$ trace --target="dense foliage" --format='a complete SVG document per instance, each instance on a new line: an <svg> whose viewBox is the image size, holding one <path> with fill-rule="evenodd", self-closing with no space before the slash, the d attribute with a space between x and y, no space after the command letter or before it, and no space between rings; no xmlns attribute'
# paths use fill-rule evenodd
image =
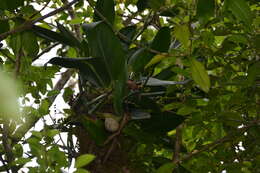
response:
<svg viewBox="0 0 260 173"><path fill-rule="evenodd" d="M260 63L259 59L260 43L260 3L256 0L70 0L1 0L0 11L0 101L0 172L61 172L72 166L75 172L148 173L192 172L196 173L217 172L238 172L253 173L260 172ZM55 108L61 111L63 116L58 116L50 110L59 94L70 107L69 109ZM20 107L18 110L15 100L19 100L14 91L14 85L18 85L20 89L19 95ZM52 51L53 57L45 56ZM39 122L43 122L43 127L38 127ZM10 78L17 80L16 84ZM41 59L45 64L39 63Z"/></svg>

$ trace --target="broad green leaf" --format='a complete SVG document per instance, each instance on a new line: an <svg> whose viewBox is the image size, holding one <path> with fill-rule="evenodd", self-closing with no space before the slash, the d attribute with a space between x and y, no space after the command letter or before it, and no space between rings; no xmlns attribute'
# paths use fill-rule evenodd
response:
<svg viewBox="0 0 260 173"><path fill-rule="evenodd" d="M91 154L83 154L85 155L81 155L76 159L75 166L76 168L80 168L85 166L87 165L94 160L96 156L95 156Z"/></svg>
<svg viewBox="0 0 260 173"><path fill-rule="evenodd" d="M94 23L88 24L84 24L83 27L84 31L86 32L90 50L90 55L96 58L100 58L105 63L106 67L107 70L110 76L113 80L117 80L119 79L122 72L126 68L125 63L126 63L125 54L123 50L122 46L119 40L115 35L109 26L108 26L103 22L96 22Z"/></svg>
<svg viewBox="0 0 260 173"><path fill-rule="evenodd" d="M0 20L0 34L8 31L9 29L9 25L8 20Z"/></svg>
<svg viewBox="0 0 260 173"><path fill-rule="evenodd" d="M102 16L105 17L108 22L113 25L115 16L114 1L115 0L97 0L96 5L96 10L94 14L94 22L100 21L103 20L99 13L101 13Z"/></svg>
<svg viewBox="0 0 260 173"><path fill-rule="evenodd" d="M156 50L160 52L167 52L171 43L171 31L169 27L162 27L157 33L151 45L151 48Z"/></svg>
<svg viewBox="0 0 260 173"><path fill-rule="evenodd" d="M37 55L39 51L39 47L36 36L33 32L29 31L26 31L22 33L22 45L23 45L22 47L29 57L30 56L32 58L36 56Z"/></svg>
<svg viewBox="0 0 260 173"><path fill-rule="evenodd" d="M202 63L193 58L190 58L191 68L191 72L193 80L198 84L203 91L208 92L210 87L210 80L207 72Z"/></svg>
<svg viewBox="0 0 260 173"><path fill-rule="evenodd" d="M11 35L10 42L9 44L13 51L15 55L18 55L22 47L22 37L20 33L16 33L18 34Z"/></svg>
<svg viewBox="0 0 260 173"><path fill-rule="evenodd" d="M162 166L157 169L156 173L172 173L174 169L176 166L174 163L170 162L171 163L166 163L162 165Z"/></svg>
<svg viewBox="0 0 260 173"><path fill-rule="evenodd" d="M70 41L70 45L73 45L77 47L80 47L80 43L78 39L74 36L72 32L67 29L67 28L60 24L61 23L56 22L58 28L61 33L60 34L69 41Z"/></svg>
<svg viewBox="0 0 260 173"><path fill-rule="evenodd" d="M215 6L215 0L198 0L197 5L197 16L202 24L205 24L209 19L209 18L214 16Z"/></svg>
<svg viewBox="0 0 260 173"><path fill-rule="evenodd" d="M176 27L175 25L174 32L174 36L182 43L185 48L189 48L188 47L190 43L190 34L189 27L186 25L177 25Z"/></svg>
<svg viewBox="0 0 260 173"><path fill-rule="evenodd" d="M183 116L188 115L195 111L196 110L192 107L185 105L184 106L179 109L178 108L177 114L180 115L185 115Z"/></svg>
<svg viewBox="0 0 260 173"><path fill-rule="evenodd" d="M146 69L151 66L158 63L162 60L167 57L167 56L160 54L159 55L155 55L150 61L147 65L146 63L145 69Z"/></svg>
<svg viewBox="0 0 260 173"><path fill-rule="evenodd" d="M252 21L252 16L249 5L248 5L246 0L225 0L225 2L229 10L231 10L231 11L236 18L241 21L245 23L243 24L246 24L246 27L251 27Z"/></svg>
<svg viewBox="0 0 260 173"><path fill-rule="evenodd" d="M112 80L113 88L114 86L113 99L114 107L117 114L121 114L123 110L123 105L121 104L123 100L125 93L127 71L126 64L126 57L121 43L119 39L115 35L109 26L102 22L97 22L90 24L83 24L83 28L87 35L88 43L89 43L90 55L99 59L105 64L104 68L107 70L108 74Z"/></svg>
<svg viewBox="0 0 260 173"><path fill-rule="evenodd" d="M133 26L128 26L123 28L119 30L120 33L124 35L127 39L127 41L126 41L122 39L120 39L125 50L128 50L129 45L130 47L131 41L134 37L136 33L136 29L137 29L136 25L131 25Z"/></svg>

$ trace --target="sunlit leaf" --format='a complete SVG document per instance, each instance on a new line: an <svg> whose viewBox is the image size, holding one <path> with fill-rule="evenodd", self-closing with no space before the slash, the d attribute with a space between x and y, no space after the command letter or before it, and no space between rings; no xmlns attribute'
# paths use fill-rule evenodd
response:
<svg viewBox="0 0 260 173"><path fill-rule="evenodd" d="M191 74L193 79L200 87L203 91L208 92L210 87L210 80L207 72L202 63L198 61L193 58L190 58L191 68Z"/></svg>
<svg viewBox="0 0 260 173"><path fill-rule="evenodd" d="M81 155L76 159L75 166L76 168L80 168L85 166L86 165L87 165L95 159L95 156L91 154L83 154L85 155Z"/></svg>
<svg viewBox="0 0 260 173"><path fill-rule="evenodd" d="M189 48L188 47L190 43L190 34L189 27L186 25L177 25L176 27L175 25L174 32L174 36L182 43L185 48Z"/></svg>
<svg viewBox="0 0 260 173"><path fill-rule="evenodd" d="M157 169L156 173L172 173L174 169L176 166L174 163L170 162L171 163L166 163L162 165L162 166Z"/></svg>

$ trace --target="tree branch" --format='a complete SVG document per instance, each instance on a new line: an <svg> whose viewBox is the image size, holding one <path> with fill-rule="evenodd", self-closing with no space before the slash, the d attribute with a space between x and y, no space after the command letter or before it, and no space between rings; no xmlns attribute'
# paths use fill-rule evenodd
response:
<svg viewBox="0 0 260 173"><path fill-rule="evenodd" d="M52 11L52 12L49 13L36 19L31 21L27 21L23 24L9 31L5 32L1 34L0 35L0 41L4 39L8 36L15 33L21 32L25 30L30 29L34 24L43 20L47 18L57 14L57 13L61 12L66 9L73 5L74 4L80 0L73 0L73 1L67 4L62 7Z"/></svg>
<svg viewBox="0 0 260 173"><path fill-rule="evenodd" d="M180 156L180 152L182 141L182 132L183 124L179 125L176 129L176 134L175 145L173 157L173 163L177 163L178 159L179 161Z"/></svg>
<svg viewBox="0 0 260 173"><path fill-rule="evenodd" d="M255 126L260 126L260 118L258 121L258 119L251 122L247 125L241 128L237 129L237 131L230 133L227 135L221 138L220 139L213 142L204 146L199 150L195 150L190 153L189 153L183 157L175 161L176 164L181 163L184 161L186 161L199 154L203 152L214 148L220 145L229 141L232 141L234 138L235 137L242 134L252 127Z"/></svg>
<svg viewBox="0 0 260 173"><path fill-rule="evenodd" d="M12 138L15 141L20 141L20 140L34 125L39 119L41 117L30 117L32 118L28 120L30 121L20 126L16 131ZM60 79L56 84L53 90L54 91L61 91L74 72L74 70L69 69L62 74ZM52 105L58 95L59 94L52 96L49 98L50 106Z"/></svg>

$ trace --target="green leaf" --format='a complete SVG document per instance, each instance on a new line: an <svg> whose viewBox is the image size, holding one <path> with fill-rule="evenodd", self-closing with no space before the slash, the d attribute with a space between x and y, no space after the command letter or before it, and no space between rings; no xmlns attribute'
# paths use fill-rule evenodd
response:
<svg viewBox="0 0 260 173"><path fill-rule="evenodd" d="M193 58L190 58L191 68L191 72L193 80L197 83L204 92L208 92L210 87L210 80L207 72L202 63Z"/></svg>
<svg viewBox="0 0 260 173"><path fill-rule="evenodd" d="M195 111L196 110L192 107L185 105L184 106L179 109L178 108L177 114L180 115L185 115L183 116L188 115Z"/></svg>
<svg viewBox="0 0 260 173"><path fill-rule="evenodd" d="M85 119L81 121L81 122L83 126L87 131L92 139L96 142L96 144L101 146L101 144L102 146L105 140L106 140L107 136L106 132L104 128L104 124L100 121L96 120L96 121L85 118Z"/></svg>
<svg viewBox="0 0 260 173"><path fill-rule="evenodd" d="M67 39L70 43L70 45L74 45L76 47L80 47L80 43L78 39L74 36L72 32L67 29L67 28L60 24L61 23L56 22L58 28L61 33L62 36Z"/></svg>
<svg viewBox="0 0 260 173"><path fill-rule="evenodd" d="M148 119L140 120L141 124L142 131L158 135L166 135L166 133L174 129L179 125L186 119L182 116L177 115L171 112L160 112L158 113L154 113L150 114L152 115L150 119Z"/></svg>
<svg viewBox="0 0 260 173"><path fill-rule="evenodd" d="M85 166L86 165L87 165L94 160L96 156L95 156L91 154L83 154L85 155L81 155L76 159L75 166L76 168L80 168Z"/></svg>
<svg viewBox="0 0 260 173"><path fill-rule="evenodd" d="M248 72L248 84L249 86L254 84L255 82L256 77L259 75L260 75L260 70L259 72L260 66L260 62L257 62L255 63L249 67Z"/></svg>
<svg viewBox="0 0 260 173"><path fill-rule="evenodd" d="M20 6L22 6L24 4L24 0L1 0L1 2L0 9L5 10L13 10Z"/></svg>
<svg viewBox="0 0 260 173"><path fill-rule="evenodd" d="M84 169L78 169L73 173L90 173L90 172Z"/></svg>
<svg viewBox="0 0 260 173"><path fill-rule="evenodd" d="M190 43L189 38L190 40L190 34L189 27L186 25L177 25L176 27L175 25L174 32L174 36L182 43L185 48L189 48L188 47Z"/></svg>
<svg viewBox="0 0 260 173"><path fill-rule="evenodd" d="M164 5L166 0L150 0L149 3L150 7L153 9L157 10L158 9Z"/></svg>
<svg viewBox="0 0 260 173"><path fill-rule="evenodd" d="M176 166L174 163L170 162L171 163L166 163L162 165L162 166L157 169L156 173L172 173L174 169Z"/></svg>
<svg viewBox="0 0 260 173"><path fill-rule="evenodd" d="M96 22L102 20L103 20L100 16L98 12L100 12L101 13L103 17L105 17L108 22L113 25L115 16L114 4L114 0L98 0L96 3L96 10L94 14L94 22Z"/></svg>
<svg viewBox="0 0 260 173"><path fill-rule="evenodd" d="M22 47L22 37L20 33L16 33L18 34L11 35L10 42L9 44L13 51L15 55L18 55Z"/></svg>
<svg viewBox="0 0 260 173"><path fill-rule="evenodd" d="M0 20L0 34L8 31L10 27L9 26L8 20Z"/></svg>
<svg viewBox="0 0 260 173"><path fill-rule="evenodd" d="M88 24L84 24L83 27L84 31L86 32L90 50L90 55L97 58L101 58L104 63L105 63L107 71L113 80L118 80L120 77L120 73L126 68L125 63L126 63L125 54L123 50L122 46L119 40L114 34L112 30L105 23L101 22L94 22L96 23Z"/></svg>
<svg viewBox="0 0 260 173"><path fill-rule="evenodd" d="M157 33L151 45L151 48L156 50L160 52L167 52L171 43L171 31L169 27L162 27Z"/></svg>
<svg viewBox="0 0 260 173"><path fill-rule="evenodd" d="M99 59L105 64L104 68L107 70L108 74L112 80L112 82L114 89L113 96L115 109L117 114L121 114L123 109L122 101L125 93L126 81L127 72L126 65L126 58L125 53L119 39L115 35L109 26L102 22L96 22L91 24L83 24L83 28L87 35L88 43L89 43L90 55Z"/></svg>
<svg viewBox="0 0 260 173"><path fill-rule="evenodd" d="M28 54L27 55L31 57L31 58L35 57L38 53L39 51L39 47L36 36L33 32L29 31L26 31L22 33L22 43L24 51Z"/></svg>
<svg viewBox="0 0 260 173"><path fill-rule="evenodd" d="M131 43L131 41L134 37L136 33L136 29L137 29L136 25L131 25L133 26L128 26L123 28L118 31L125 36L128 40L129 42L126 41L122 39L120 39L123 45L125 50L127 50Z"/></svg>
<svg viewBox="0 0 260 173"><path fill-rule="evenodd" d="M215 1L213 0L198 0L197 5L197 16L202 24L205 24L209 19L209 18L214 16L215 6Z"/></svg>
<svg viewBox="0 0 260 173"><path fill-rule="evenodd" d="M148 7L149 0L138 0L137 4L136 5L138 9L139 12L141 12Z"/></svg>
<svg viewBox="0 0 260 173"><path fill-rule="evenodd" d="M148 52L149 51L144 48L140 48L142 49L139 49L134 53L130 59L130 63L132 68L134 72L139 72L144 70L144 68L149 61L151 61L152 58L155 54ZM169 48L171 39L170 29L167 27L162 27L158 32L152 42L151 47L151 48L160 52L167 52Z"/></svg>
<svg viewBox="0 0 260 173"><path fill-rule="evenodd" d="M45 64L51 63L49 64L58 65L62 67L78 69L83 78L84 82L88 81L93 84L97 86L102 86L104 87L109 85L110 81L110 77L106 68L104 62L97 58L86 57L82 58L75 58L59 57L55 57L51 59Z"/></svg>
<svg viewBox="0 0 260 173"><path fill-rule="evenodd" d="M160 54L159 55L155 55L150 61L147 65L146 63L145 69L146 69L151 66L158 63L162 60L167 57L167 56Z"/></svg>
<svg viewBox="0 0 260 173"><path fill-rule="evenodd" d="M38 36L50 41L57 42L59 42L63 44L71 46L75 46L75 43L67 38L68 37L65 37L59 33L53 31L39 26L34 25L32 28L33 32L35 32Z"/></svg>
<svg viewBox="0 0 260 173"><path fill-rule="evenodd" d="M225 0L225 2L228 8L238 20L244 22L246 25L246 27L251 27L252 21L252 16L249 5L248 6L247 1L243 0Z"/></svg>

